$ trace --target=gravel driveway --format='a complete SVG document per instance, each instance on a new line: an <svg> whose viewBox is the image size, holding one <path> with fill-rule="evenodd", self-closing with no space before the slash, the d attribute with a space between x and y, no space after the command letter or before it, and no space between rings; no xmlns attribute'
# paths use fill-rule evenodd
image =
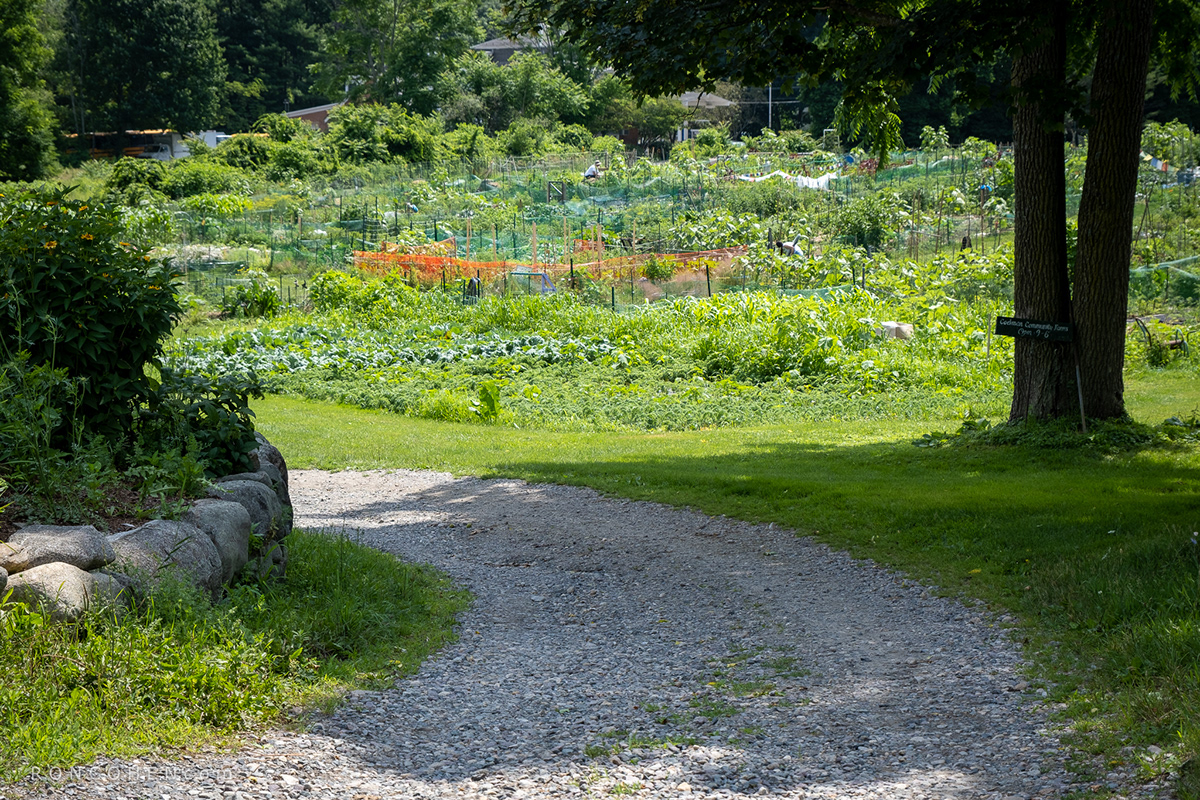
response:
<svg viewBox="0 0 1200 800"><path fill-rule="evenodd" d="M357 692L337 714L314 721L305 734L272 731L233 756L200 755L181 761L102 761L79 772L75 781L42 796L306 798L566 798L575 797L1004 798L1058 797L1072 788L1059 743L1022 678L1020 653L991 616L931 595L911 581L784 531L649 503L609 499L585 489L404 471L372 473L293 471L290 484L299 526L343 530L370 545L442 568L477 596L463 620L459 639L390 692Z"/></svg>

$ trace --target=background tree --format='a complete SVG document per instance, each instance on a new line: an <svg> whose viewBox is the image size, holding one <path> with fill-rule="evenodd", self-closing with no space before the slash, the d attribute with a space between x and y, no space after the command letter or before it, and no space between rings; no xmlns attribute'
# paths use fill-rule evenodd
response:
<svg viewBox="0 0 1200 800"><path fill-rule="evenodd" d="M649 95L713 85L720 78L761 86L781 75L797 75L812 85L824 79L841 79L845 88L839 118L845 130L863 137L883 153L900 142L901 121L896 98L919 86L935 89L951 78L958 97L978 106L989 94L979 67L1007 55L1012 64L1006 97L1014 115L1015 175L1015 311L1018 316L1077 323L1076 347L1021 339L1016 346L1012 419L1072 414L1077 388L1089 416L1108 418L1124 415L1122 371L1128 271L1140 128L1151 53L1156 53L1159 72L1174 88L1186 87L1194 98L1200 78L1194 42L1200 30L1200 10L1194 0L995 0L987 5L946 0L860 4L785 0L732 4L700 0L674 0L648 14L644 4L607 0L512 0L510 11L517 28L554 27L629 78L635 91ZM1062 155L1064 122L1068 114L1088 124L1090 139L1073 282L1068 274ZM1076 388L1073 364L1076 353L1082 381Z"/></svg>
<svg viewBox="0 0 1200 800"><path fill-rule="evenodd" d="M219 126L227 132L246 131L264 114L327 103L327 97L314 91L310 66L319 60L320 27L327 21L325 5L317 0L224 0L215 7L217 36L224 55L227 71L225 99L220 116Z"/></svg>
<svg viewBox="0 0 1200 800"><path fill-rule="evenodd" d="M317 91L331 98L401 104L413 113L426 114L433 112L438 104L435 84L439 75L481 36L475 4L469 0L332 0L332 12L323 36L320 61L315 65Z"/></svg>
<svg viewBox="0 0 1200 800"><path fill-rule="evenodd" d="M42 4L37 0L0 0L0 121L0 179L29 181L42 177L53 160L52 116L46 108L47 97L38 72L51 55L38 27Z"/></svg>
<svg viewBox="0 0 1200 800"><path fill-rule="evenodd" d="M212 126L220 111L226 74L225 63L217 41L213 14L201 0L67 0L64 11L64 39L58 54L62 83L57 87L60 99L68 108L76 134L107 130L119 132L134 129L166 128L183 132L200 130Z"/></svg>
<svg viewBox="0 0 1200 800"><path fill-rule="evenodd" d="M518 52L504 65L496 64L486 53L468 52L459 57L439 78L438 87L443 115L449 123L467 123L481 126L490 134L506 128L519 119L576 124L585 120L589 101L587 90L555 67L547 56L533 51Z"/></svg>

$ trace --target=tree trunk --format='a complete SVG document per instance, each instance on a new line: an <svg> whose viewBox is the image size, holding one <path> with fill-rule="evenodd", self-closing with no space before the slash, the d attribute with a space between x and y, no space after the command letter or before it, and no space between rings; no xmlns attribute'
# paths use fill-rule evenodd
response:
<svg viewBox="0 0 1200 800"><path fill-rule="evenodd" d="M1065 4L1060 0L1050 5L1045 15L1029 21L1046 31L1042 40L1013 59L1012 81L1016 96L1014 116L1014 218L1015 226L1014 305L1015 317L1068 323L1070 315L1070 290L1067 272L1065 179L1063 163L1063 107L1054 90L1065 85ZM1074 384L1070 345L1020 338L1015 341L1014 388L1010 420L1064 416L1073 410Z"/></svg>
<svg viewBox="0 0 1200 800"><path fill-rule="evenodd" d="M1124 416L1123 377L1130 253L1147 70L1152 41L1155 0L1112 0L1097 11L1103 15L1091 96L1092 122L1089 135L1087 165L1079 215L1079 228L1075 282L1075 313L1084 406L1088 417L1111 418Z"/></svg>

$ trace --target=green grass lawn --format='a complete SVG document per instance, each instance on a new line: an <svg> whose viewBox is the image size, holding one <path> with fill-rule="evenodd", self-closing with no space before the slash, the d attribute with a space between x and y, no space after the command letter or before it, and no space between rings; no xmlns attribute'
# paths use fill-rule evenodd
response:
<svg viewBox="0 0 1200 800"><path fill-rule="evenodd" d="M1154 771L1200 752L1200 550L1191 533L1200 529L1200 451L1194 444L1166 444L1115 453L1096 448L970 447L916 448L911 442L929 430L954 430L957 421L896 422L841 421L672 433L555 433L482 425L448 424L283 397L271 397L255 403L259 427L286 455L292 468L357 469L400 467L583 485L621 496L665 502L754 521L779 523L936 584L942 590L1016 613L1043 678L1055 681L1052 696L1066 700L1079 732L1079 746L1113 760L1133 760L1119 749L1126 742L1166 746L1172 756L1146 768ZM1152 423L1200 407L1200 384L1190 371L1134 374L1129 381L1129 405L1136 420Z"/></svg>

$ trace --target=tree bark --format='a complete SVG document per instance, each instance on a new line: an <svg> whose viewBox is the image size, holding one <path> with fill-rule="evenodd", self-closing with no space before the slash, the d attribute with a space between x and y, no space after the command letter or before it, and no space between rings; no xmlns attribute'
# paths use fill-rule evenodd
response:
<svg viewBox="0 0 1200 800"><path fill-rule="evenodd" d="M1063 136L1064 110L1055 92L1066 83L1066 6L1060 1L1048 4L1047 13L1029 21L1045 32L1041 40L1014 58L1011 77L1016 96L1014 116L1014 230L1014 316L1043 321L1068 322L1070 317L1070 289L1067 271L1065 178L1063 163ZM1010 420L1064 416L1073 409L1074 384L1070 345L1020 338L1015 341L1014 388Z"/></svg>
<svg viewBox="0 0 1200 800"><path fill-rule="evenodd" d="M1084 408L1088 417L1103 418L1124 417L1123 378L1130 254L1146 82L1151 48L1155 0L1111 0L1098 10L1103 16L1099 33L1097 64L1093 78L1087 166L1079 213L1079 229L1075 278L1075 316Z"/></svg>

